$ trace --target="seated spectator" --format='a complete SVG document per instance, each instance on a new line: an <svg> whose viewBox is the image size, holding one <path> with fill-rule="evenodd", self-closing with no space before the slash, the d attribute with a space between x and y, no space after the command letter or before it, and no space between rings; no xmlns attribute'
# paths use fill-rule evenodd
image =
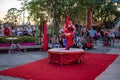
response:
<svg viewBox="0 0 120 80"><path fill-rule="evenodd" d="M18 28L17 26L17 36L22 36L22 34L23 28L19 26Z"/></svg>
<svg viewBox="0 0 120 80"><path fill-rule="evenodd" d="M10 36L10 32L11 32L9 27L7 26L5 26L4 31L4 35L6 36Z"/></svg>
<svg viewBox="0 0 120 80"><path fill-rule="evenodd" d="M83 48L83 43L82 45L80 34L78 37L77 35L76 42L77 44L76 45L77 47L82 48Z"/></svg>
<svg viewBox="0 0 120 80"><path fill-rule="evenodd" d="M23 36L28 36L28 32L26 28L24 28L23 32Z"/></svg>
<svg viewBox="0 0 120 80"><path fill-rule="evenodd" d="M54 48L59 48L60 46L58 37L55 35L54 35L52 39L52 43Z"/></svg>
<svg viewBox="0 0 120 80"><path fill-rule="evenodd" d="M84 50L92 48L93 47L91 42L87 42L85 38L83 37L85 36L81 36L81 42L83 45L83 49L86 49ZM91 45L90 46L90 44L91 44Z"/></svg>
<svg viewBox="0 0 120 80"><path fill-rule="evenodd" d="M3 31L2 27L0 27L0 36L4 36L4 29Z"/></svg>
<svg viewBox="0 0 120 80"><path fill-rule="evenodd" d="M60 47L64 47L62 37L63 36L59 35L59 40L58 38L60 45Z"/></svg>

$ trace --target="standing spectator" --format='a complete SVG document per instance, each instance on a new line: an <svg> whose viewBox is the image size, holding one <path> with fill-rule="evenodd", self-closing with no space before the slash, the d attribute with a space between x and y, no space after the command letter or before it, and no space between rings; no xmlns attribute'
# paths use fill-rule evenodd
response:
<svg viewBox="0 0 120 80"><path fill-rule="evenodd" d="M95 44L97 41L99 36L98 31L95 30L94 37Z"/></svg>
<svg viewBox="0 0 120 80"><path fill-rule="evenodd" d="M103 41L104 37L104 31L102 29L100 32L100 40Z"/></svg>
<svg viewBox="0 0 120 80"><path fill-rule="evenodd" d="M95 32L92 27L89 31L90 37L92 42L94 35Z"/></svg>

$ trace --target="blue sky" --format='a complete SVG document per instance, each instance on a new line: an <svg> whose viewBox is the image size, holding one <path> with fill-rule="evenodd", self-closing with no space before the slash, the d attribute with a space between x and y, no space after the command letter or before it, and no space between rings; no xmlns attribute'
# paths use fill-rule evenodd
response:
<svg viewBox="0 0 120 80"><path fill-rule="evenodd" d="M19 4L22 2L15 0L0 0L0 19L4 18L4 15L6 15L8 10L11 8L15 8L20 9L21 5Z"/></svg>

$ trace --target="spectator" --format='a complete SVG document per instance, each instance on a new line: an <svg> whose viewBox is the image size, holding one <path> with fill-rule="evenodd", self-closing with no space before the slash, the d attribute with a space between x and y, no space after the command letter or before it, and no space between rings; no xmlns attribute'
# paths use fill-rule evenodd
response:
<svg viewBox="0 0 120 80"><path fill-rule="evenodd" d="M0 25L0 36L4 36L4 31Z"/></svg>
<svg viewBox="0 0 120 80"><path fill-rule="evenodd" d="M10 32L11 32L9 27L7 25L4 29L4 35L6 36L10 36Z"/></svg>

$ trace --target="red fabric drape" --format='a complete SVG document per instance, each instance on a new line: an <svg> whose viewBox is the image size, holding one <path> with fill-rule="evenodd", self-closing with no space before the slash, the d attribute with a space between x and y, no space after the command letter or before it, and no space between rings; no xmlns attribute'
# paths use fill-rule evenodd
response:
<svg viewBox="0 0 120 80"><path fill-rule="evenodd" d="M43 43L43 48L42 46L43 51L47 51L48 47L48 41L47 32L46 21L44 19L44 30Z"/></svg>

